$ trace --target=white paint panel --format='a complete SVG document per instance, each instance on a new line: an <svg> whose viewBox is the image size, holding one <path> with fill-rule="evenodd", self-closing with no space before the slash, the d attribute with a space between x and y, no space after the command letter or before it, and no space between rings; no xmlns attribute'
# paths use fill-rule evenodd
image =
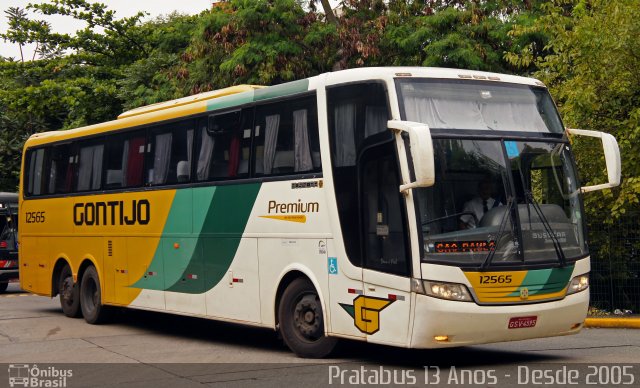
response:
<svg viewBox="0 0 640 388"><path fill-rule="evenodd" d="M257 250L257 239L251 238L243 238L240 243L235 257L223 279L214 287L205 293L206 305L206 315L213 317L219 317L256 323L260 322L260 286ZM205 249L204 255L206 260L207 253ZM239 281L233 282L234 277Z"/></svg>
<svg viewBox="0 0 640 388"><path fill-rule="evenodd" d="M328 274L328 284L329 294L327 305L329 306L328 310L329 320L328 330L333 334L355 338L360 338L364 339L365 334L356 328L354 322L354 318L339 304L349 305L353 305L354 299L359 295L355 293L349 293L349 289L362 292L363 288L362 277L362 269L352 265L344 255L338 254L334 240L328 240L328 257L336 257L337 267L337 274ZM359 276L352 278L345 273L345 268L348 268L349 275L358 274Z"/></svg>
<svg viewBox="0 0 640 388"><path fill-rule="evenodd" d="M326 318L326 295L328 295L327 276L327 253L322 253L319 249L319 242L325 240L319 239L293 239L271 238L259 238L258 243L258 252L261 282L260 287L262 319L263 324L274 327L276 319L275 312L276 293L279 282L289 271L299 271L306 275L316 287L323 305L324 314ZM287 240L286 244L282 243Z"/></svg>
<svg viewBox="0 0 640 388"><path fill-rule="evenodd" d="M164 291L144 289L140 293L136 299L129 306L136 307L140 307L146 309L165 310L165 304Z"/></svg>

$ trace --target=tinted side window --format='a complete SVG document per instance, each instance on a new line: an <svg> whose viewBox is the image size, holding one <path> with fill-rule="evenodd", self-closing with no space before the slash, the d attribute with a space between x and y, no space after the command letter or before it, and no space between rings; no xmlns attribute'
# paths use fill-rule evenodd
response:
<svg viewBox="0 0 640 388"><path fill-rule="evenodd" d="M190 180L194 130L194 124L192 120L169 124L153 128L149 132L149 141L147 159L147 172L146 177L148 185L158 185L188 182Z"/></svg>
<svg viewBox="0 0 640 388"><path fill-rule="evenodd" d="M382 83L363 83L344 86L334 87L327 90L328 119L332 157L333 175L342 233L348 257L355 265L360 265L362 259L360 249L358 202L358 176L356 166L359 154L365 145L392 139L392 133L386 128L390 115L388 109L387 94Z"/></svg>
<svg viewBox="0 0 640 388"><path fill-rule="evenodd" d="M72 191L77 157L72 143L50 146L47 158L48 162L48 181L47 194L68 193Z"/></svg>
<svg viewBox="0 0 640 388"><path fill-rule="evenodd" d="M241 123L241 111L235 111L226 113L209 116L208 125L200 125L198 132L198 138L196 174L197 181L204 181L220 179L247 177L249 173L248 168L251 139L250 125L247 130L243 129L245 123ZM250 115L245 115L246 120L250 120Z"/></svg>
<svg viewBox="0 0 640 388"><path fill-rule="evenodd" d="M277 175L320 171L321 167L316 106L316 97L309 97L260 106L256 108L255 123L255 155L254 170L256 175Z"/></svg>
<svg viewBox="0 0 640 388"><path fill-rule="evenodd" d="M387 101L387 94L382 83L365 83L331 88L327 91L329 114L328 120L332 137L332 150L333 164L337 167L354 166L359 152L365 139L380 133L385 133L389 138L393 137L387 127L387 122L390 118Z"/></svg>
<svg viewBox="0 0 640 388"><path fill-rule="evenodd" d="M102 166L104 150L104 140L102 139L97 140L83 141L79 143L78 160L76 183L76 190L78 191L99 190L102 186Z"/></svg>
<svg viewBox="0 0 640 388"><path fill-rule="evenodd" d="M106 143L104 176L105 189L115 188L132 187L137 187L142 185L144 158L146 148L145 131L136 131L109 137Z"/></svg>
<svg viewBox="0 0 640 388"><path fill-rule="evenodd" d="M28 152L27 159L26 195L31 196L39 195L43 194L44 179L43 168L44 163L45 149L41 148L42 149L32 150Z"/></svg>

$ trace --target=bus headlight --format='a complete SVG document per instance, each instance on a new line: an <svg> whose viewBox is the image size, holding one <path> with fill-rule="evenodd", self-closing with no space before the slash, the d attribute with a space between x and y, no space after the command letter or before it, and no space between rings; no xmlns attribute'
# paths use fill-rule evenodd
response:
<svg viewBox="0 0 640 388"><path fill-rule="evenodd" d="M460 301L471 302L473 300L466 286L462 284L452 283L437 282L425 280L424 282L425 292L427 295L442 299Z"/></svg>
<svg viewBox="0 0 640 388"><path fill-rule="evenodd" d="M567 295L573 294L587 289L589 286L589 276L588 274L584 274L575 277L572 279L567 290Z"/></svg>

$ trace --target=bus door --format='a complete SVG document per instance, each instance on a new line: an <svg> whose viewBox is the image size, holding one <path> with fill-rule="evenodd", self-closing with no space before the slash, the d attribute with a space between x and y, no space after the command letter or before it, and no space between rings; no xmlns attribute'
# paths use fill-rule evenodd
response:
<svg viewBox="0 0 640 388"><path fill-rule="evenodd" d="M361 156L359 166L361 226L362 237L364 297L360 308L360 315L370 342L403 345L407 343L410 314L410 273L411 263L406 220L405 200L399 190L400 180L394 141L387 141L364 150Z"/></svg>

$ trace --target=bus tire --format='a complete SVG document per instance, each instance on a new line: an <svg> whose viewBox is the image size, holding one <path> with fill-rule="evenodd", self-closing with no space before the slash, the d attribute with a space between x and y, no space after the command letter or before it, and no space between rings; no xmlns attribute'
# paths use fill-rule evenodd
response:
<svg viewBox="0 0 640 388"><path fill-rule="evenodd" d="M0 293L2 293L6 292L6 291L8 287L8 282L0 282Z"/></svg>
<svg viewBox="0 0 640 388"><path fill-rule="evenodd" d="M325 336L324 329L324 321L322 307L318 294L310 280L299 278L290 283L282 295L278 309L279 327L281 335L286 345L298 356L308 358L322 358L328 356L333 350L337 343L337 339Z"/></svg>
<svg viewBox="0 0 640 388"><path fill-rule="evenodd" d="M78 283L74 282L72 272L69 266L65 265L62 269L58 281L58 290L61 307L65 316L73 318L80 317L81 312L80 309L80 292Z"/></svg>
<svg viewBox="0 0 640 388"><path fill-rule="evenodd" d="M94 324L99 324L105 322L108 314L107 307L102 304L100 283L98 274L94 266L87 267L82 277L80 285L80 305L83 317L87 323Z"/></svg>

